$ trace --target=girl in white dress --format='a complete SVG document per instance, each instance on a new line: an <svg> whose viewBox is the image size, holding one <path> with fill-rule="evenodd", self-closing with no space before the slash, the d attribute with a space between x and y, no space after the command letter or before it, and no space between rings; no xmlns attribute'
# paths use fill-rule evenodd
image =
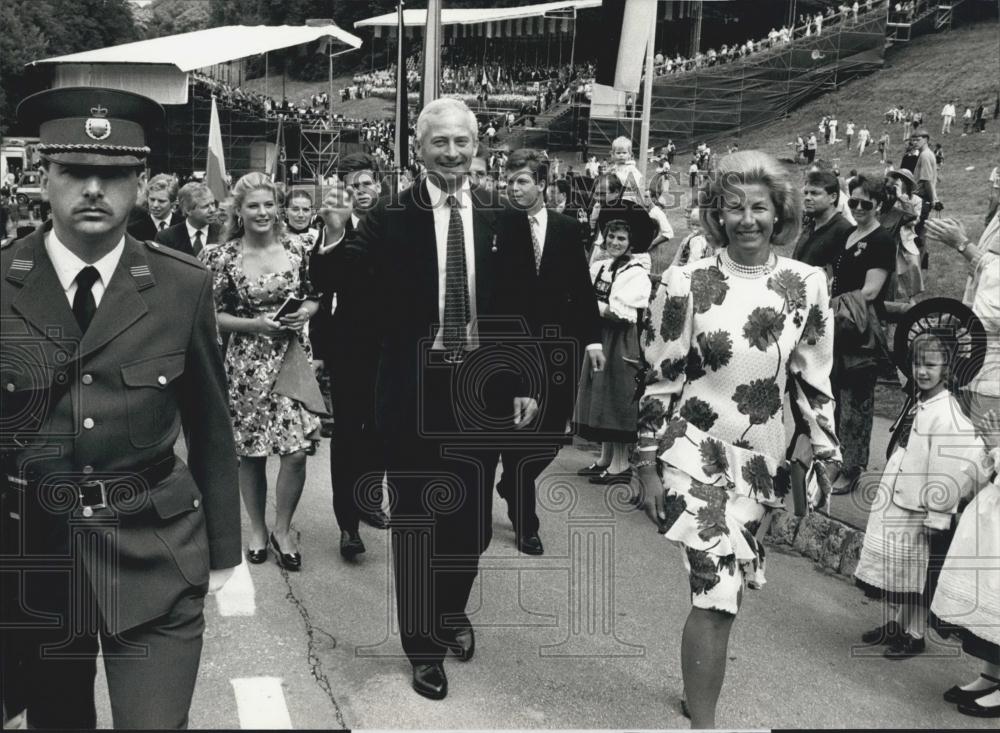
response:
<svg viewBox="0 0 1000 733"><path fill-rule="evenodd" d="M982 660L984 664L981 674L972 682L949 689L943 696L946 701L957 704L960 713L977 717L1000 718L1000 478L995 474L1000 467L1000 414L990 409L985 420L990 450L982 468L994 477L977 495L964 511L943 567L931 607L931 622L944 635L955 635L960 638L965 652Z"/></svg>
<svg viewBox="0 0 1000 733"><path fill-rule="evenodd" d="M887 623L862 634L863 642L889 644L884 657L898 661L923 652L929 594L928 573L933 557L941 557L946 552L953 519L960 501L970 495L975 483L975 471L968 470L979 461L984 446L955 398L947 388L954 351L940 335L925 331L914 338L910 347L913 378L918 391L916 401L895 432L893 450L881 477L869 517L864 542L855 576L857 584L871 597L882 598L887 604ZM904 422L913 420L908 431Z"/></svg>

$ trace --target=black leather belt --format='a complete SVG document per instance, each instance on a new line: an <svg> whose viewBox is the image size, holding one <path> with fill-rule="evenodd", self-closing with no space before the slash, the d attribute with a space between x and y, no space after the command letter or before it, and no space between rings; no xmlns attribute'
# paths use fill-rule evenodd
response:
<svg viewBox="0 0 1000 733"><path fill-rule="evenodd" d="M462 363L472 355L472 350L447 351L439 349L433 349L428 351L428 365L457 365Z"/></svg>
<svg viewBox="0 0 1000 733"><path fill-rule="evenodd" d="M100 474L94 475L86 475L75 478L72 474L35 476L30 469L24 472L19 476L8 473L6 477L10 489L25 492L42 488L51 489L55 488L64 489L70 485L76 493L81 513L84 517L92 517L95 510L108 508L108 495L117 485L122 484L134 490L137 479L147 486L153 486L168 477L174 468L176 458L173 454L141 469L127 472L119 471L102 478Z"/></svg>

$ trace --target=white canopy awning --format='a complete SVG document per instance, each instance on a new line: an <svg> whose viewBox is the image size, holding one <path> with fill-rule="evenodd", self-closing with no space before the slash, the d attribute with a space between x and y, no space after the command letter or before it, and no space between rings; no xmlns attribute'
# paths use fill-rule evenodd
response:
<svg viewBox="0 0 1000 733"><path fill-rule="evenodd" d="M544 16L548 13L601 7L601 0L560 0L562 1L504 8L487 8L443 9L441 13L441 25L468 25ZM388 26L395 27L398 22L398 14L394 12L356 21L354 28ZM403 26L426 26L426 9L403 9Z"/></svg>
<svg viewBox="0 0 1000 733"><path fill-rule="evenodd" d="M182 73L261 54L266 52L312 42L328 36L355 50L362 46L361 39L335 25L321 26L225 26L113 46L100 49L34 61L28 65L49 64L118 64L165 65L177 67Z"/></svg>

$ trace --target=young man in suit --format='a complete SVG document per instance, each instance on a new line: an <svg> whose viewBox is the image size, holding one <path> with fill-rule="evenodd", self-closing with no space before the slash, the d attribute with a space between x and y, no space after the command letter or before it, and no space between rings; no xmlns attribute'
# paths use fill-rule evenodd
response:
<svg viewBox="0 0 1000 733"><path fill-rule="evenodd" d="M536 276L530 240L515 233L516 212L503 206L495 194L470 186L467 175L477 147L477 119L463 102L443 97L424 107L417 122L416 143L427 173L404 192L380 199L361 221L353 238L343 242L349 208L329 201L324 208L329 250L319 257L334 257L340 265L328 268L333 280L313 282L321 290L339 288L336 277L350 279L367 270L377 307L371 315L380 335L379 364L376 386L376 421L385 445L390 490L394 493L391 528L399 626L403 648L412 665L412 686L417 693L432 699L444 699L449 687L442 660L450 649L464 662L474 656L475 636L466 608L481 554L492 539L492 493L497 447L532 425L539 406L528 376L542 368L523 347L535 331L533 283Z"/></svg>
<svg viewBox="0 0 1000 733"><path fill-rule="evenodd" d="M0 621L3 671L5 706L19 693L31 728L93 728L96 724L94 689L98 644L104 663L115 728L185 728L201 655L205 593L221 586L241 560L238 478L221 355L217 343L212 281L207 270L189 258L126 234L127 217L136 201L146 154L146 131L163 119L162 107L145 97L116 89L53 89L26 98L18 108L18 119L39 126L43 192L52 205L52 223L0 251L0 340L5 358L0 368L1 537L5 561L0 578ZM187 466L173 454L182 426L188 440Z"/></svg>
<svg viewBox="0 0 1000 733"><path fill-rule="evenodd" d="M212 222L215 210L214 196L204 183L190 182L181 187L178 193L178 201L185 218L181 223L166 228L156 234L155 241L180 252L194 256L198 255L205 246L217 244L220 236L220 226Z"/></svg>
<svg viewBox="0 0 1000 733"><path fill-rule="evenodd" d="M181 223L184 217L175 207L177 194L177 181L173 176L164 173L153 176L145 186L145 207L136 205L130 214L127 227L128 234L141 241L153 241L158 232Z"/></svg>
<svg viewBox="0 0 1000 733"><path fill-rule="evenodd" d="M528 440L502 448L499 452L504 471L496 488L508 504L508 515L515 530L517 548L525 554L543 555L536 509L536 480L571 437L566 427L572 416L580 363L600 372L604 364L599 310L586 259L587 230L580 222L545 207L543 195L548 177L548 161L543 152L522 148L511 153L506 164L507 193L515 209L521 212L517 224L532 243L536 266L535 286L539 321L545 337L566 344L571 371L547 382L540 401L544 406L537 431Z"/></svg>
<svg viewBox="0 0 1000 733"><path fill-rule="evenodd" d="M333 425L330 450L330 470L334 513L341 532L340 553L348 561L367 550L359 534L359 520L379 529L387 529L390 521L381 508L381 475L385 470L385 462L375 425L375 378L378 365L378 332L373 323L373 316L381 306L371 281L360 273L338 287L334 306L332 290L323 292L319 310L311 322L313 347L317 356L322 359L330 379ZM378 198L380 191L377 163L366 153L352 153L339 160L338 173L343 181L351 213L344 223L346 236L351 236ZM335 275L324 270L336 262L334 257L317 256L310 260L310 275L314 282L329 282ZM318 249L326 250L321 242Z"/></svg>

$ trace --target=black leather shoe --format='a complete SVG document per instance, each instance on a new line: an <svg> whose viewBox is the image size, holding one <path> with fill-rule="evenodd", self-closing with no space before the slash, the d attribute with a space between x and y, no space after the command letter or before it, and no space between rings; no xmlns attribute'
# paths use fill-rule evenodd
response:
<svg viewBox="0 0 1000 733"><path fill-rule="evenodd" d="M448 688L447 678L442 663L413 664L412 679L412 686L415 692L429 699L438 700L446 698Z"/></svg>
<svg viewBox="0 0 1000 733"><path fill-rule="evenodd" d="M896 621L889 621L885 625L877 627L863 633L860 639L867 644L893 644L902 639L903 631Z"/></svg>
<svg viewBox="0 0 1000 733"><path fill-rule="evenodd" d="M379 509L377 511L368 513L359 513L359 519L374 528L382 530L388 529L390 525L390 518L383 510Z"/></svg>
<svg viewBox="0 0 1000 733"><path fill-rule="evenodd" d="M278 564L283 568L290 571L297 571L301 569L301 554L297 552L291 553L286 553L281 550L273 533L271 533L269 538L270 542L270 546L276 557Z"/></svg>
<svg viewBox="0 0 1000 733"><path fill-rule="evenodd" d="M968 703L960 703L957 707L958 712L968 716L983 718L1000 718L1000 705L984 706L980 705L977 701L974 700Z"/></svg>
<svg viewBox="0 0 1000 733"><path fill-rule="evenodd" d="M632 474L631 468L619 473L611 473L604 469L600 474L593 476L589 479L589 483L602 485L619 484L628 484L631 482Z"/></svg>
<svg viewBox="0 0 1000 733"><path fill-rule="evenodd" d="M884 658L897 661L907 659L919 655L925 651L926 645L924 638L916 639L908 634L904 634L902 639L898 640L892 644L883 654Z"/></svg>
<svg viewBox="0 0 1000 733"><path fill-rule="evenodd" d="M522 553L530 555L540 555L544 554L544 550L542 542L537 534L527 536L518 536L517 541L518 550Z"/></svg>
<svg viewBox="0 0 1000 733"><path fill-rule="evenodd" d="M606 465L602 466L595 462L588 466L577 471L577 475L582 476L596 476L608 469Z"/></svg>
<svg viewBox="0 0 1000 733"><path fill-rule="evenodd" d="M268 552L267 547L255 550L248 547L246 550L246 556L249 563L254 564L261 564L266 561Z"/></svg>
<svg viewBox="0 0 1000 733"><path fill-rule="evenodd" d="M454 633L453 641L445 645L452 651L459 660L464 662L468 661L473 657L475 650L475 637L473 629L471 625L459 629Z"/></svg>
<svg viewBox="0 0 1000 733"><path fill-rule="evenodd" d="M979 698L990 694L1000 689L1000 682L986 675L980 675L985 678L996 683L988 687L972 691L967 691L962 689L958 686L954 686L944 693L943 697L946 702L962 705L968 705Z"/></svg>
<svg viewBox="0 0 1000 733"><path fill-rule="evenodd" d="M364 553L366 549L357 531L351 532L342 530L340 542L340 553L344 558L349 560L360 554Z"/></svg>

